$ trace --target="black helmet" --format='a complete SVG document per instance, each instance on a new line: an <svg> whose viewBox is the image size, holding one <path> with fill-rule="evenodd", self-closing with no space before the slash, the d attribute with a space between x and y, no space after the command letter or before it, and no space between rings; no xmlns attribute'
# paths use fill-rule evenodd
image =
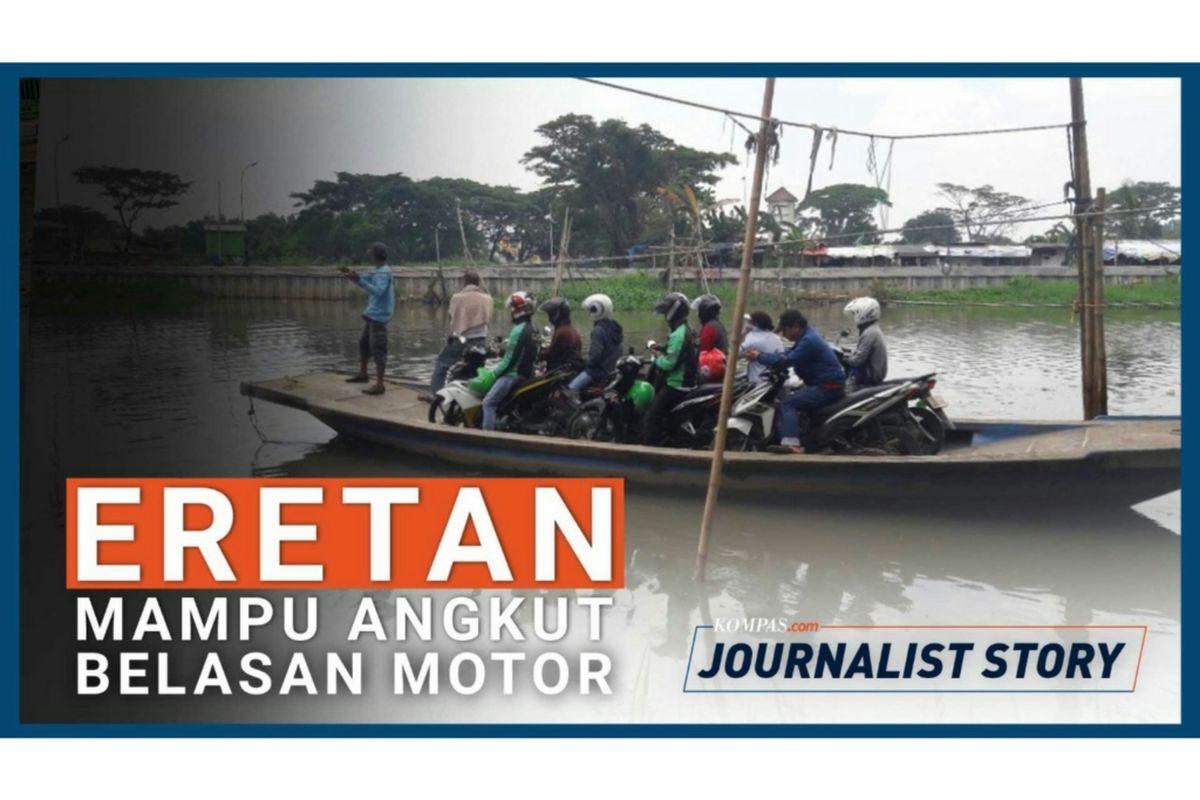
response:
<svg viewBox="0 0 1200 800"><path fill-rule="evenodd" d="M544 302L539 309L547 314L551 324L556 327L570 322L570 308L568 300L563 298L555 297Z"/></svg>
<svg viewBox="0 0 1200 800"><path fill-rule="evenodd" d="M689 306L686 296L678 292L672 292L663 296L654 307L654 312L664 316L669 325L673 327L686 320L689 312Z"/></svg>
<svg viewBox="0 0 1200 800"><path fill-rule="evenodd" d="M697 297L692 303L691 307L697 311L698 317L701 323L705 323L717 317L722 305L720 298L712 294L704 294Z"/></svg>

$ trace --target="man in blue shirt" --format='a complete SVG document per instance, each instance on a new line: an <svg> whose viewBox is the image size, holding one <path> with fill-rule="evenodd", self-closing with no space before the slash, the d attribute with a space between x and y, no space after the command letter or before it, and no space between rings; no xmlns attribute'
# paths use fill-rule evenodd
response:
<svg viewBox="0 0 1200 800"><path fill-rule="evenodd" d="M810 414L839 400L844 396L845 372L833 351L816 330L809 327L806 319L799 310L789 309L780 314L778 332L794 343L790 350L780 353L768 353L747 349L746 356L749 361L764 364L770 367L791 367L804 383L803 387L787 395L780 403L781 445L772 452L801 454L805 452L801 445L799 413Z"/></svg>
<svg viewBox="0 0 1200 800"><path fill-rule="evenodd" d="M369 383L368 362L373 360L376 368L376 379L373 385L362 390L367 395L382 395L385 390L383 379L387 355L387 324L393 315L395 306L395 294L392 274L385 245L377 241L368 247L367 254L376 267L372 272L361 275L346 267L338 267L343 275L368 293L368 301L363 313L364 327L359 341L360 367L359 373L348 379L350 383Z"/></svg>

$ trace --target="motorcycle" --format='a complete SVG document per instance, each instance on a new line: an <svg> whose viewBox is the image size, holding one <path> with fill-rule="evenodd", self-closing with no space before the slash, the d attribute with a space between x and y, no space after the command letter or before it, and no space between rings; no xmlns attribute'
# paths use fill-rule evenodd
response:
<svg viewBox="0 0 1200 800"><path fill-rule="evenodd" d="M723 383L700 384L692 389L677 402L665 415L660 426L662 434L658 444L664 446L703 449L711 446L716 428ZM747 390L748 386L744 376L737 376L733 390L735 398ZM655 383L656 369L652 363L648 381ZM656 343L652 341L646 345L652 351L658 351Z"/></svg>
<svg viewBox="0 0 1200 800"><path fill-rule="evenodd" d="M889 450L904 455L936 455L944 445L947 431L955 428L945 411L946 403L932 391L936 384L936 372L913 378L889 380L875 387L867 387L863 392L873 388L881 391L876 393L882 396L884 387L907 385L904 403L897 403L893 394L882 398L890 401L878 412L879 426L884 434L890 434L887 439ZM842 339L849 335L849 331L842 330L834 348L835 354L844 368L849 352L841 347ZM862 396L851 384L847 386L856 397Z"/></svg>
<svg viewBox="0 0 1200 800"><path fill-rule="evenodd" d="M428 419L430 423L442 423L455 426L477 427L482 415L482 400L491 385L491 374L485 370L486 361L495 355L499 340L498 336L493 342L493 347L476 345L464 349L459 359L448 371L446 383L431 399ZM460 342L465 344L466 340L460 336Z"/></svg>
<svg viewBox="0 0 1200 800"><path fill-rule="evenodd" d="M944 444L947 430L954 427L944 411L945 403L933 393L936 382L936 372L916 377L889 381L876 386L850 390L844 398L810 416L808 428L802 437L802 444L809 453L929 455L937 454ZM788 369L776 369L768 373L766 378L735 397L731 408L725 448L735 451L757 451L765 449L774 437L777 402L792 385ZM839 345L848 332L844 331L832 349L844 367L846 354Z"/></svg>
<svg viewBox="0 0 1200 800"><path fill-rule="evenodd" d="M571 368L561 368L532 377L518 384L497 410L497 430L545 435L557 435L564 424L570 407L563 398L562 390L575 374ZM478 347L468 348L448 373L448 382L432 399L428 416L429 422L468 427L481 427L483 400L494 383L495 377L484 365L487 358L501 356L501 347L488 350Z"/></svg>
<svg viewBox="0 0 1200 800"><path fill-rule="evenodd" d="M621 443L632 443L641 441L641 421L654 396L653 385L641 377L642 368L648 363L635 356L631 347L627 355L618 360L614 371L598 395L581 403L565 424L568 438Z"/></svg>

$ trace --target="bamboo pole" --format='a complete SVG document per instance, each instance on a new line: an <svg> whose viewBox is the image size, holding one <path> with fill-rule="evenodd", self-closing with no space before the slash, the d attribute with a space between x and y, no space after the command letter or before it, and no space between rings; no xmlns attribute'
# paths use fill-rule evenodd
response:
<svg viewBox="0 0 1200 800"><path fill-rule="evenodd" d="M456 197L455 204L456 216L460 234L464 255L471 266L475 266L473 257L469 249L465 232L465 227L463 223L461 209L461 201Z"/></svg>
<svg viewBox="0 0 1200 800"><path fill-rule="evenodd" d="M675 271L674 273L675 263L675 238L673 219L669 237L669 248L667 270L667 292L674 292Z"/></svg>
<svg viewBox="0 0 1200 800"><path fill-rule="evenodd" d="M1103 214L1106 204L1106 190L1102 187L1097 191L1094 209L1097 214L1091 218L1093 246L1092 270L1090 303L1092 344L1091 349L1093 387L1092 392L1095 416L1108 414L1106 348L1104 327L1104 314L1105 292L1103 251L1104 237L1104 218Z"/></svg>
<svg viewBox="0 0 1200 800"><path fill-rule="evenodd" d="M1089 214L1093 210L1084 101L1081 78L1069 78L1072 115L1076 228L1079 247L1079 292L1082 394L1084 419L1089 420L1107 412L1107 395L1103 330L1103 317L1099 307L1103 301L1103 224L1099 217L1080 215Z"/></svg>
<svg viewBox="0 0 1200 800"><path fill-rule="evenodd" d="M694 577L696 581L704 581L712 525L721 483L728 419L731 406L738 348L743 332L743 320L749 283L766 160L775 82L775 78L767 78L764 88L760 128L758 132L753 186L743 242L742 258L733 321L733 335L724 378L710 473L695 562Z"/></svg>
<svg viewBox="0 0 1200 800"><path fill-rule="evenodd" d="M555 270L555 278L552 297L560 296L565 255L569 234L570 208L564 209L564 219L561 231L561 236L558 257Z"/></svg>

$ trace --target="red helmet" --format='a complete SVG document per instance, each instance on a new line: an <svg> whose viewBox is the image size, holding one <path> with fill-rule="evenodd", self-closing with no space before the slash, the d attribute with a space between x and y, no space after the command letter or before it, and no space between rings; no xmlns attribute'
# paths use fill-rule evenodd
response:
<svg viewBox="0 0 1200 800"><path fill-rule="evenodd" d="M530 316L536 311L536 299L532 294L522 291L512 293L506 302L506 306L510 311L514 319Z"/></svg>

